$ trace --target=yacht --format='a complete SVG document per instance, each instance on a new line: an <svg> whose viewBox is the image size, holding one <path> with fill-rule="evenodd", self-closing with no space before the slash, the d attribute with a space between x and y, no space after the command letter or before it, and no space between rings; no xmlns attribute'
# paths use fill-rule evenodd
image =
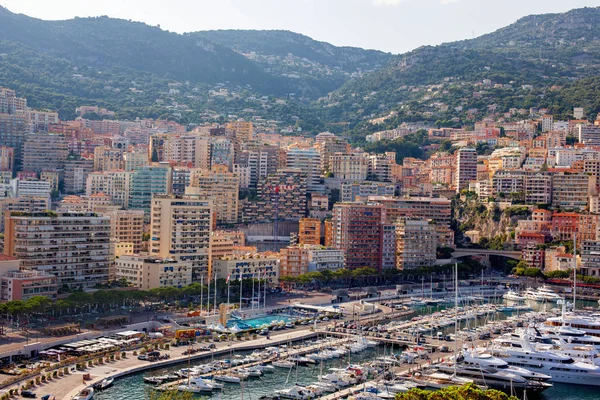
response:
<svg viewBox="0 0 600 400"><path fill-rule="evenodd" d="M535 381L546 382L550 380L552 376L516 366L512 366L502 359L493 356L484 350L484 352L474 349L470 351L464 350L459 360L466 364L492 367L501 371L504 371L518 375L530 381Z"/></svg>
<svg viewBox="0 0 600 400"><path fill-rule="evenodd" d="M494 340L491 351L493 355L502 359L510 365L530 369L534 371L552 376L552 382L576 384L600 386L600 367L588 363L575 361L572 357L557 352L537 351L523 335L518 340L511 336L503 336Z"/></svg>
<svg viewBox="0 0 600 400"><path fill-rule="evenodd" d="M460 386L469 383L473 383L473 379L457 376L452 373L441 372L434 370L430 371L426 370L425 373L417 372L412 376L411 382L420 386L427 388L436 390L452 386Z"/></svg>
<svg viewBox="0 0 600 400"><path fill-rule="evenodd" d="M588 335L584 330L577 329L570 326L546 326L542 325L535 328L537 334L536 337L536 341L538 341L538 337L545 337L551 340L554 339L560 339L568 343L580 345L593 346L598 350L600 350L600 337Z"/></svg>
<svg viewBox="0 0 600 400"><path fill-rule="evenodd" d="M281 360L272 362L273 367L292 369L295 365L295 363L290 361L284 360Z"/></svg>
<svg viewBox="0 0 600 400"><path fill-rule="evenodd" d="M71 399L74 400L93 400L94 390L92 387L87 387L80 391L76 396Z"/></svg>
<svg viewBox="0 0 600 400"><path fill-rule="evenodd" d="M579 315L571 313L566 313L564 316L547 318L546 324L553 327L557 327L565 325L583 331L588 335L600 337L600 318L596 314L588 315Z"/></svg>
<svg viewBox="0 0 600 400"><path fill-rule="evenodd" d="M512 290L510 290L504 294L503 297L504 299L515 302L523 302L527 299L525 298L527 297L519 295L518 293Z"/></svg>
<svg viewBox="0 0 600 400"><path fill-rule="evenodd" d="M538 393L551 387L552 385L548 383L534 380L530 381L523 377L513 372L500 370L490 366L477 365L471 364L458 364L457 366L446 364L441 364L436 367L438 371L450 374L457 374L454 376L472 379L475 384L509 392L516 391L521 392Z"/></svg>
<svg viewBox="0 0 600 400"><path fill-rule="evenodd" d="M557 302L563 298L551 289L544 285L537 289L529 288L525 291L524 296L526 299L531 300L542 302Z"/></svg>
<svg viewBox="0 0 600 400"><path fill-rule="evenodd" d="M305 400L312 399L317 397L317 395L309 389L299 385L295 385L290 388L286 389L276 390L275 393L279 398L287 399L300 400Z"/></svg>
<svg viewBox="0 0 600 400"><path fill-rule="evenodd" d="M201 379L193 379L187 383L178 385L177 388L178 391L196 393L203 393L212 392L215 388L211 385Z"/></svg>

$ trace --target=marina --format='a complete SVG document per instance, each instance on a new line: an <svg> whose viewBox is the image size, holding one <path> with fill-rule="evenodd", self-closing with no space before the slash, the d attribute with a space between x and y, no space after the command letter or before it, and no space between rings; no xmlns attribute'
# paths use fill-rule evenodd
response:
<svg viewBox="0 0 600 400"><path fill-rule="evenodd" d="M594 365L597 352L592 343L568 347L558 336L552 340L548 332L576 335L582 340L593 341L593 337L566 326L552 327L557 318L565 318L565 308L560 309L561 302L532 300L506 299L501 303L484 303L481 299L473 298L456 308L443 301L429 304L411 299L403 307L413 307L419 316L407 315L404 320L380 318L364 325L358 320L335 321L316 330L317 339L306 339L293 344L283 342L260 350L232 352L188 362L189 368L168 367L124 377L116 381L114 386L93 396L97 399L144 399L149 390L172 390L189 391L222 399L239 398L243 395L249 398L283 398L298 399L355 397L357 393L366 392L373 398L392 398L395 393L407 391L414 387L433 389L470 382L478 385L545 399L568 398L575 391L578 399L594 398L587 386L596 384L598 367ZM553 373L551 367L540 370L519 363L502 352L507 343L515 344L520 340L521 349L530 345L542 356L556 358L558 363L571 366L576 373L588 374L591 380L578 382L574 390L567 390L574 382L562 374ZM593 325L594 313L589 313L584 319ZM594 350L586 361L585 349ZM450 347L460 349L455 357ZM453 327L459 331L453 335Z"/></svg>

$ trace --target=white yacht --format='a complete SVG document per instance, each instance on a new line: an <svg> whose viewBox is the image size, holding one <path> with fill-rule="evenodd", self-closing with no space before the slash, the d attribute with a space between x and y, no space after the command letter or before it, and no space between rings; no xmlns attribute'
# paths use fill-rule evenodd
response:
<svg viewBox="0 0 600 400"><path fill-rule="evenodd" d="M189 381L189 383L181 384L177 386L177 391L196 393L203 393L212 392L215 388L211 385L206 382L202 379L194 379Z"/></svg>
<svg viewBox="0 0 600 400"><path fill-rule="evenodd" d="M583 331L588 335L600 337L600 318L597 314L587 315L579 315L571 313L568 313L563 316L557 317L551 317L546 320L546 324L550 326L557 327L565 325Z"/></svg>
<svg viewBox="0 0 600 400"><path fill-rule="evenodd" d="M548 382L552 377L549 375L533 371L522 367L509 365L506 361L492 355L485 351L473 350L464 350L462 354L462 362L466 364L482 366L488 367L492 367L500 371L508 372L522 377L530 381Z"/></svg>
<svg viewBox="0 0 600 400"><path fill-rule="evenodd" d="M537 301L542 302L557 302L563 298L551 289L544 285L537 289L529 288L524 292L525 299Z"/></svg>
<svg viewBox="0 0 600 400"><path fill-rule="evenodd" d="M292 369L295 365L295 363L290 361L284 360L281 360L272 362L273 367Z"/></svg>
<svg viewBox="0 0 600 400"><path fill-rule="evenodd" d="M525 298L527 297L519 295L518 293L512 290L510 290L504 294L503 297L504 299L515 302L523 302L527 299Z"/></svg>
<svg viewBox="0 0 600 400"><path fill-rule="evenodd" d="M600 386L600 367L588 363L575 361L572 357L553 352L539 351L534 348L525 337L517 339L509 335L494 339L491 351L494 356L501 358L509 364L513 366L522 367L537 372L550 375L553 382L576 384Z"/></svg>
<svg viewBox="0 0 600 400"><path fill-rule="evenodd" d="M598 350L600 350L600 337L588 335L584 330L577 329L570 326L550 326L542 325L535 328L539 330L540 334L545 334L550 339L560 339L568 343L580 345L593 346Z"/></svg>
<svg viewBox="0 0 600 400"><path fill-rule="evenodd" d="M286 389L276 390L275 394L281 398L297 400L306 400L316 398L316 394L309 389L299 385L295 385L290 388Z"/></svg>

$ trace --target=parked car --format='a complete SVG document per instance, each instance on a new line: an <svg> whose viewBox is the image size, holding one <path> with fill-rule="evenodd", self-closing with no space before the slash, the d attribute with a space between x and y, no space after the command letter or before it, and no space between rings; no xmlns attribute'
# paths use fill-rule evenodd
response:
<svg viewBox="0 0 600 400"><path fill-rule="evenodd" d="M38 396L35 393L29 390L24 390L21 392L21 396L27 398L35 398Z"/></svg>

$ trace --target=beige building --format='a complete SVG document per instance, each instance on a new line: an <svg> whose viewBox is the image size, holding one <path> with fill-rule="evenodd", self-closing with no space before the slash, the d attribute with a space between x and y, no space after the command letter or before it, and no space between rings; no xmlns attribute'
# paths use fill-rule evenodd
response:
<svg viewBox="0 0 600 400"><path fill-rule="evenodd" d="M369 160L362 154L343 154L337 153L330 156L331 171L333 174L334 178L349 182L362 181L366 180L369 169Z"/></svg>
<svg viewBox="0 0 600 400"><path fill-rule="evenodd" d="M207 277L210 273L211 258L210 243L210 235L213 223L213 209L212 202L195 195L155 195L152 199L150 237L150 247L149 252L152 257L169 258L192 263L193 281L200 281L201 276Z"/></svg>
<svg viewBox="0 0 600 400"><path fill-rule="evenodd" d="M142 290L147 290L164 287L175 287L179 288L184 287L192 283L192 267L191 262L178 261L174 259L132 255L124 255L115 260L116 279L125 279L134 286Z"/></svg>
<svg viewBox="0 0 600 400"><path fill-rule="evenodd" d="M130 180L132 173L121 170L115 170L113 171L91 173L87 176L86 187L86 195L89 196L96 193L103 193L109 195L113 204L123 208L128 208L129 198Z"/></svg>
<svg viewBox="0 0 600 400"><path fill-rule="evenodd" d="M239 179L236 174L229 172L226 166L222 165L215 165L210 171L198 169L194 169L191 174L189 193L197 194L213 201L214 209L216 216L216 222L219 224L232 224L238 222L239 202Z"/></svg>
<svg viewBox="0 0 600 400"><path fill-rule="evenodd" d="M245 246L245 234L240 231L214 231L211 235L211 259L214 263L214 260L219 259L226 256L230 256L234 254L236 249Z"/></svg>
<svg viewBox="0 0 600 400"><path fill-rule="evenodd" d="M225 279L228 277L234 281L244 279L260 278L262 281L266 278L271 286L277 285L279 277L279 259L276 253L256 253L239 256L226 257L220 260L215 260L213 264L213 270L217 277Z"/></svg>
<svg viewBox="0 0 600 400"><path fill-rule="evenodd" d="M133 245L133 253L140 253L143 249L143 244L144 214L144 210L112 210L103 214L106 216L110 217L111 227L111 239L121 242L132 243Z"/></svg>
<svg viewBox="0 0 600 400"><path fill-rule="evenodd" d="M436 252L437 242L436 227L434 222L430 220L407 218L400 218L396 224L396 268L400 270L432 266L436 264Z"/></svg>
<svg viewBox="0 0 600 400"><path fill-rule="evenodd" d="M231 122L226 125L226 128L234 131L236 139L241 143L247 142L253 140L253 126L252 122L240 121L234 121L236 122Z"/></svg>
<svg viewBox="0 0 600 400"><path fill-rule="evenodd" d="M552 175L552 206L567 210L586 210L588 203L589 196L596 194L596 176L589 175L585 173L559 172Z"/></svg>

